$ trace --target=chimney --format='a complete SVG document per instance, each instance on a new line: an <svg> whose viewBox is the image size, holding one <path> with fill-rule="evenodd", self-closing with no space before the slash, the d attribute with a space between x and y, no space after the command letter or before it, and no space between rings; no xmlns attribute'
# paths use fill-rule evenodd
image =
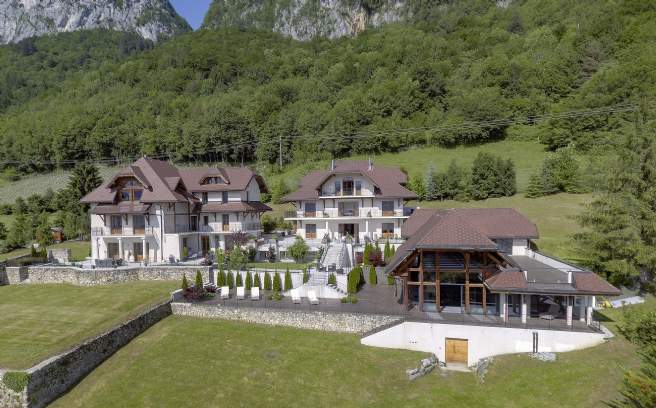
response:
<svg viewBox="0 0 656 408"><path fill-rule="evenodd" d="M368 163L368 169L370 172L373 168L373 164L371 159L369 156Z"/></svg>
<svg viewBox="0 0 656 408"><path fill-rule="evenodd" d="M331 171L334 171L335 169L335 161L333 158L331 161Z"/></svg>
<svg viewBox="0 0 656 408"><path fill-rule="evenodd" d="M566 283L571 284L572 282L572 271L569 271L567 272L568 276L568 282Z"/></svg>

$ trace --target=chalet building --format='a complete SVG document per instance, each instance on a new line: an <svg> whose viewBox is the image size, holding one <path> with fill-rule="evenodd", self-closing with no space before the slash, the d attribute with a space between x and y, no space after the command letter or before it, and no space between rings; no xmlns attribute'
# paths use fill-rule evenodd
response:
<svg viewBox="0 0 656 408"><path fill-rule="evenodd" d="M406 240L386 266L386 272L394 276L401 284L400 298L407 308L416 308L425 312L449 312L499 316L503 320L512 318L520 319L523 324L530 318L561 319L571 326L574 318L591 324L595 295L615 296L621 292L594 273L533 250L532 240L538 238L538 228L522 215L512 209L490 209L451 209L445 210L419 209L404 223L401 234Z"/></svg>
<svg viewBox="0 0 656 408"><path fill-rule="evenodd" d="M402 225L411 213L405 206L406 201L417 198L416 194L406 189L407 177L399 168L376 166L370 161L332 161L330 169L312 172L303 177L297 190L284 197L284 201L292 203L297 209L285 214L285 220L292 222L298 235L308 240L321 240L325 238L337 241L350 236L356 243L362 243L367 239L375 241L384 238L400 238Z"/></svg>
<svg viewBox="0 0 656 408"><path fill-rule="evenodd" d="M260 202L260 194L268 190L262 178L247 168L238 167L178 169L167 162L142 158L115 174L113 178L82 198L81 202L91 204L91 242L93 259L121 259L129 261L142 261L159 262L182 258L185 246L191 256L202 256L217 248L232 248L232 233L243 232L256 237L261 233L260 215L271 209Z"/></svg>

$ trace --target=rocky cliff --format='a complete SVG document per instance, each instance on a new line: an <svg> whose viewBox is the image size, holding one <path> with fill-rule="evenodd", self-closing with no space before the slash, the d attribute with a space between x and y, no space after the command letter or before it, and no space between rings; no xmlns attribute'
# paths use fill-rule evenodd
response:
<svg viewBox="0 0 656 408"><path fill-rule="evenodd" d="M16 42L28 37L52 33L98 28L104 28L125 31L135 31L145 38L155 41L161 38L190 30L189 25L175 11L168 0L0 0L0 43Z"/></svg>
<svg viewBox="0 0 656 408"><path fill-rule="evenodd" d="M410 0L214 0L206 16L203 26L207 28L234 27L245 29L254 28L274 31L301 40L307 40L317 37L333 38L356 35L367 27L375 27L385 23L403 20L411 18L414 1ZM443 0L436 0L434 4L439 4Z"/></svg>

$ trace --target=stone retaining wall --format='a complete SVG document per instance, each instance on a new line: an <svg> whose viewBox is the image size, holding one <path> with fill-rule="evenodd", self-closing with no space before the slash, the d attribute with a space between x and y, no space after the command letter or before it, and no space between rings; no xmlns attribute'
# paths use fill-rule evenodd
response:
<svg viewBox="0 0 656 408"><path fill-rule="evenodd" d="M244 308L229 307L217 305L204 305L175 302L171 304L173 314L194 317L224 319L271 325L326 331L363 334L378 327L387 325L402 319L398 316L346 313L333 313L314 311L308 311L286 310L248 307Z"/></svg>
<svg viewBox="0 0 656 408"><path fill-rule="evenodd" d="M84 269L68 266L44 265L46 266L32 266L27 268L24 280L29 278L29 283L65 283L77 285L88 286L143 280L172 280L181 281L184 273L192 283L197 271L201 271L204 281L209 281L211 274L212 266L154 266L112 269Z"/></svg>
<svg viewBox="0 0 656 408"><path fill-rule="evenodd" d="M40 408L46 406L71 388L109 357L133 339L155 324L171 314L171 304L169 300L112 329L105 333L87 341L64 353L50 358L27 370L29 377L27 386L23 393L22 398L17 398L16 393L0 386L0 407L21 408Z"/></svg>

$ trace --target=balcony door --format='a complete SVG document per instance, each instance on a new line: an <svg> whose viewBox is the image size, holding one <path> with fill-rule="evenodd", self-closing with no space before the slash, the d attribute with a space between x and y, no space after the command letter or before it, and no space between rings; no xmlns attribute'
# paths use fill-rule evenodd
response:
<svg viewBox="0 0 656 408"><path fill-rule="evenodd" d="M316 215L316 203L312 202L307 202L304 204L305 212L305 217L315 217Z"/></svg>
<svg viewBox="0 0 656 408"><path fill-rule="evenodd" d="M143 248L143 243L141 242L137 242L133 243L133 252L134 260L137 262L142 262L143 260Z"/></svg>
<svg viewBox="0 0 656 408"><path fill-rule="evenodd" d="M222 217L222 231L227 232L229 231L229 214L223 214Z"/></svg>
<svg viewBox="0 0 656 408"><path fill-rule="evenodd" d="M122 217L119 215L113 215L110 217L111 233L113 235L121 235L122 233Z"/></svg>
<svg viewBox="0 0 656 408"><path fill-rule="evenodd" d="M344 179L343 182L343 195L346 196L350 196L354 195L354 181L351 179Z"/></svg>
<svg viewBox="0 0 656 408"><path fill-rule="evenodd" d="M134 234L137 235L143 235L145 232L145 217L142 215L134 215L133 218L133 224Z"/></svg>

